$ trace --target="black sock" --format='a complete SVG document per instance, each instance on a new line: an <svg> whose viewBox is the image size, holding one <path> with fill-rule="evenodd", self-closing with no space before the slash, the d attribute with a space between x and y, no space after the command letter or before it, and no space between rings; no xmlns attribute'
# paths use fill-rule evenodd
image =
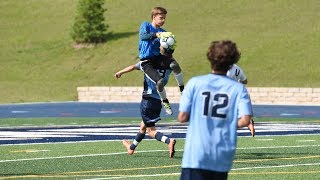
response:
<svg viewBox="0 0 320 180"><path fill-rule="evenodd" d="M142 140L145 136L145 134L139 132L139 134L138 132L133 142L130 147L131 150L134 150Z"/></svg>
<svg viewBox="0 0 320 180"><path fill-rule="evenodd" d="M161 100L164 101L162 102L169 103L168 99Z"/></svg>
<svg viewBox="0 0 320 180"><path fill-rule="evenodd" d="M164 134L160 132L158 132L155 134L155 138L159 141L166 142L164 143L169 144L170 143L170 139L166 136L162 135Z"/></svg>
<svg viewBox="0 0 320 180"><path fill-rule="evenodd" d="M180 85L182 86L179 86L180 90L181 93L184 89L184 85Z"/></svg>

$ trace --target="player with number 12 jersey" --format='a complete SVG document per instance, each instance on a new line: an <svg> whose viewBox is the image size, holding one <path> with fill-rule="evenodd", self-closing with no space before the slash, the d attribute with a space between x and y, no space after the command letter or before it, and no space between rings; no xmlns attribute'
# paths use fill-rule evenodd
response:
<svg viewBox="0 0 320 180"><path fill-rule="evenodd" d="M210 73L206 75L195 77L189 80L180 100L179 112L186 112L190 114L189 123L185 145L182 164L182 168L189 168L204 169L213 171L226 172L230 170L236 149L237 129L238 118L244 115L252 115L252 105L247 91L244 85L233 80L224 75ZM188 156L187 154L192 154L192 156ZM213 147L220 147L218 148L211 148Z"/></svg>

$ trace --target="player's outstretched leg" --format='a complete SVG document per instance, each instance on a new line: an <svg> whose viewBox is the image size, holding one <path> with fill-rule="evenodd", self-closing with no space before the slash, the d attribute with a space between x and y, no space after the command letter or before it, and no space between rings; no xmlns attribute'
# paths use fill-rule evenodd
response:
<svg viewBox="0 0 320 180"><path fill-rule="evenodd" d="M159 95L162 101L163 105L164 108L167 114L172 115L172 110L169 102L167 98L165 89L164 88L164 81L162 77L160 76L159 72L155 69L154 68L150 60L146 61L143 61L145 62L141 63L143 73L144 72L146 76L146 77L156 84L156 87Z"/></svg>
<svg viewBox="0 0 320 180"><path fill-rule="evenodd" d="M250 130L252 137L256 136L255 135L255 133L254 120L252 119L250 119L250 124L248 126L249 131Z"/></svg>
<svg viewBox="0 0 320 180"><path fill-rule="evenodd" d="M145 126L143 122L141 122L140 129L140 130L135 137L135 138L131 144L128 140L123 140L122 142L126 149L127 149L128 153L128 154L132 155L133 154L135 149L142 140L144 139L145 135Z"/></svg>
<svg viewBox="0 0 320 180"><path fill-rule="evenodd" d="M127 140L123 140L122 142L124 146L127 150L129 155L130 155L134 154L134 150L130 149L131 143Z"/></svg>
<svg viewBox="0 0 320 180"><path fill-rule="evenodd" d="M176 140L172 138L168 138L167 136L163 135L164 134L160 132L156 132L155 129L152 129L148 131L149 134L152 138L153 136L156 140L166 143L168 145L169 153L169 157L172 158L173 158L173 157L175 153L175 148Z"/></svg>
<svg viewBox="0 0 320 180"><path fill-rule="evenodd" d="M174 157L175 152L175 148L176 140L171 138L170 141L170 143L168 145L169 153L169 157L172 158Z"/></svg>

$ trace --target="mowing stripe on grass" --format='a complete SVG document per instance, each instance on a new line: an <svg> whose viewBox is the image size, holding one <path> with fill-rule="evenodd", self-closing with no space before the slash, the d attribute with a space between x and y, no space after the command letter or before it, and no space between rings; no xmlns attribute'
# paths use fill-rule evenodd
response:
<svg viewBox="0 0 320 180"><path fill-rule="evenodd" d="M177 176L181 174L182 173L172 173L168 174L161 174L143 175L120 175L117 177L96 178L86 179L89 180L99 180L114 179L133 178L145 177L164 176ZM293 164L287 165L271 166L253 167L241 168L231 169L231 171L243 170L252 169L264 169L275 168L290 167L305 166L309 166L320 165L320 163L313 163L311 164ZM259 173L255 172L249 173L252 174L264 174L262 175L271 174L306 174L315 173L319 173L320 171L306 171L302 172L298 171L300 172L271 172L273 173L267 172L261 172ZM230 172L230 174L236 175L237 174L247 174L246 173Z"/></svg>
<svg viewBox="0 0 320 180"><path fill-rule="evenodd" d="M42 152L46 152L51 150L42 150L32 149L28 149L26 150L21 150L9 151L12 153L29 153Z"/></svg>
<svg viewBox="0 0 320 180"><path fill-rule="evenodd" d="M71 175L73 176L67 175L58 175L60 174L54 175L31 175L13 176L0 176L1 179L7 179L26 178L62 178L79 177L86 177L90 176L99 177L106 177L104 178L90 178L90 180L107 179L115 179L132 178L147 177L166 176L176 176L181 174L179 173L169 173L165 174L161 174L143 175ZM86 179L89 180L89 178Z"/></svg>
<svg viewBox="0 0 320 180"><path fill-rule="evenodd" d="M250 147L242 148L238 148L236 149L241 150L256 149L271 149L286 148L294 148L309 147L319 147L320 145L297 145L295 146L275 146L259 147Z"/></svg>
<svg viewBox="0 0 320 180"><path fill-rule="evenodd" d="M4 179L23 178L64 178L69 177L67 178L74 177L85 177L89 176L102 177L104 176L106 178L89 178L83 180L100 180L105 179L103 180L110 179L117 179L130 178L149 177L169 176L178 176L182 173L178 172L180 173L170 173L162 174L142 175L102 175L71 175L73 176L67 175L34 175L18 176L14 176L0 177ZM306 171L300 172L302 171L282 172L271 172L267 171L269 172L231 172L228 174L233 175L261 175L272 174L276 175L277 174L316 174L320 173L320 171Z"/></svg>
<svg viewBox="0 0 320 180"><path fill-rule="evenodd" d="M237 175L260 175L275 174L315 174L313 173L317 174L320 173L320 171L295 171L279 172L271 172L267 171L269 172L231 172L228 174Z"/></svg>
<svg viewBox="0 0 320 180"><path fill-rule="evenodd" d="M117 169L98 170L85 171L69 172L63 173L59 173L59 175L68 175L75 174L92 173L108 172L125 171L129 171L142 170L153 169L157 169L161 168L160 169L176 167L180 167L182 165L178 164L180 165L171 165L163 166L147 167L133 168Z"/></svg>
<svg viewBox="0 0 320 180"><path fill-rule="evenodd" d="M277 160L290 160L305 159L320 158L320 155L316 156L312 156L296 157L283 158L267 159L261 159L247 160L248 159L244 160L236 160L233 162L246 162L244 163L253 162L261 162L268 161L272 161L276 159Z"/></svg>
<svg viewBox="0 0 320 180"><path fill-rule="evenodd" d="M148 177L153 177L158 176L156 177L163 176L178 176L182 173L172 173L168 174L162 174L144 175L127 175L116 177L99 178L85 179L86 180L101 180L116 179L131 178ZM320 173L320 171L308 171L300 172L297 171L293 172L262 172L258 173L254 172L250 173L235 173L231 172L228 174L237 175L257 175L262 174L260 175L273 174L315 174Z"/></svg>
<svg viewBox="0 0 320 180"><path fill-rule="evenodd" d="M320 165L320 163L309 163L307 164L292 164L284 165L270 166L266 166L254 167L250 167L240 168L230 169L233 171L244 170L259 169L263 169L278 168L290 167L305 166L311 166Z"/></svg>
<svg viewBox="0 0 320 180"><path fill-rule="evenodd" d="M20 178L47 178L54 177L52 178L64 177L68 177L93 176L108 176L110 177L102 178L92 178L89 180L111 179L135 178L144 177L165 176L177 176L181 174L179 173L155 174L149 175L114 175L116 174L110 175L90 175L88 174L84 175L80 175L78 174L87 173L107 172L116 171L121 171L149 169L168 168L180 166L181 165L171 165L167 166L161 166L153 167L139 168L119 169L107 170L87 171L71 172L54 174L34 175L11 176L6 176L0 177L1 178L5 179ZM252 167L240 168L236 168L230 170L232 171L246 170L257 169L261 169L282 168L288 167L307 166L311 166L320 165L320 163L310 163L306 164L291 164L287 165L269 166ZM263 174L261 175L270 174L304 174L315 173L319 173L320 171L305 171L303 172L251 172L253 173L247 172L242 173L238 172L230 172L230 174L238 175L245 174Z"/></svg>
<svg viewBox="0 0 320 180"><path fill-rule="evenodd" d="M44 160L57 159L72 158L87 157L104 156L119 155L123 154L127 154L127 152L117 152L119 153L114 153L96 154L87 154L83 155L65 156L52 157L38 158L21 159L7 160L1 160L0 163L7 162L16 162L27 161ZM148 151L138 151L134 153L143 153L158 152L169 151L167 150L150 150ZM178 151L183 151L181 150L175 150Z"/></svg>
<svg viewBox="0 0 320 180"><path fill-rule="evenodd" d="M181 174L182 173L168 173L166 174L159 174L143 175L125 175L118 177L114 177L100 178L84 179L87 180L99 180L112 179L116 179L131 178L149 177L153 177L166 176L177 176Z"/></svg>

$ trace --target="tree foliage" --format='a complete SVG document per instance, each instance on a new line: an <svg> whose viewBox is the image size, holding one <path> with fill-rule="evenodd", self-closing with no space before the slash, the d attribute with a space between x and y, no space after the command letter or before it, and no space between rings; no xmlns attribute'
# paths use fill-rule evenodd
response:
<svg viewBox="0 0 320 180"><path fill-rule="evenodd" d="M77 9L77 13L75 19L75 21L73 25L71 35L73 39L76 43L98 43L105 42L107 37L107 30L108 26L109 25L105 24L105 20L104 13L107 9L104 8L104 0L79 0Z"/></svg>

